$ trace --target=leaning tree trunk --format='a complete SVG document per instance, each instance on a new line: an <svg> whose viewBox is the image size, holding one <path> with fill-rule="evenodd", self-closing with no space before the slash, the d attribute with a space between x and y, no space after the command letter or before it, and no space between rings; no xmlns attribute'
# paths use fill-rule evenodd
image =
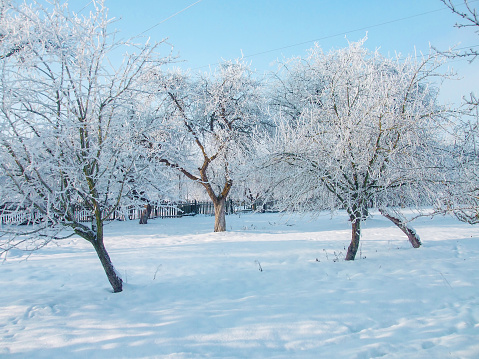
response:
<svg viewBox="0 0 479 359"><path fill-rule="evenodd" d="M122 279L118 276L116 272L106 249L103 242L103 239L99 240L92 241L92 243L100 260L104 270L111 285L114 293L122 292Z"/></svg>
<svg viewBox="0 0 479 359"><path fill-rule="evenodd" d="M225 206L226 202L226 198L222 197L222 198L214 200L213 203L214 203L215 219L214 232L222 232L226 231Z"/></svg>
<svg viewBox="0 0 479 359"><path fill-rule="evenodd" d="M101 211L97 211L93 219L92 224L92 234L95 238L87 238L93 246L101 263L109 281L112 287L114 293L122 292L122 280L117 274L107 251L104 245L103 226L103 221L101 215Z"/></svg>
<svg viewBox="0 0 479 359"><path fill-rule="evenodd" d="M379 209L380 213L385 217L391 221L404 233L405 233L412 246L415 248L419 248L421 246L421 242L419 237L414 229L410 227L402 220L384 209Z"/></svg>
<svg viewBox="0 0 479 359"><path fill-rule="evenodd" d="M345 260L354 260L357 252L359 248L360 237L361 233L361 217L359 216L351 216L352 228L352 239L347 252Z"/></svg>

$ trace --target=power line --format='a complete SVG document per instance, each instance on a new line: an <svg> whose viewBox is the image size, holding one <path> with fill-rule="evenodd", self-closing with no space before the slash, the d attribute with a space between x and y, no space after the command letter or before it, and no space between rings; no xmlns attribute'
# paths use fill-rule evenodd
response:
<svg viewBox="0 0 479 359"><path fill-rule="evenodd" d="M364 31L373 28L390 24L414 18L446 10L449 8L442 8L425 12L396 19L380 23L367 26L330 35L319 38L313 40L305 41L273 49L267 50L249 55L243 56L243 58L249 58L258 56L294 47L324 40L336 37L341 36L360 31ZM196 70L208 67L212 65L217 65L220 63L216 63L210 64L195 68L191 70ZM479 0L473 0L468 3L473 3L479 1Z"/></svg>
<svg viewBox="0 0 479 359"><path fill-rule="evenodd" d="M166 18L149 28L138 34L137 36L143 35L145 33L149 31L163 23L181 13L185 11L190 8L204 0L199 0L193 3L181 10Z"/></svg>
<svg viewBox="0 0 479 359"><path fill-rule="evenodd" d="M93 2L95 0L92 0L88 2L82 9L78 11L78 15L79 14Z"/></svg>
<svg viewBox="0 0 479 359"><path fill-rule="evenodd" d="M183 12L195 5L199 3L204 0L199 0L194 3L193 3L181 10L164 19L156 24L145 30L137 35L138 36L142 35L170 19ZM80 11L79 9L78 14L80 13L92 3L93 3L94 0L90 0Z"/></svg>

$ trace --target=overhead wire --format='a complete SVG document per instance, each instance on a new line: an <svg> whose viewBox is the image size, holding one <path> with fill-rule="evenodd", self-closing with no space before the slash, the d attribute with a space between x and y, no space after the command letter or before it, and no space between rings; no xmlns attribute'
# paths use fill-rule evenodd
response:
<svg viewBox="0 0 479 359"><path fill-rule="evenodd" d="M164 19L147 29L137 35L138 36L142 35L156 27L170 19L174 17L192 7L204 0L199 0L193 3L181 10Z"/></svg>
<svg viewBox="0 0 479 359"><path fill-rule="evenodd" d="M386 25L410 19L446 10L448 9L446 6L445 8L437 9L424 12L404 17L383 22L351 30L340 32L334 34L321 37L316 39L305 41L300 42L293 44L280 47L259 52L253 54L247 55L242 56L243 59L248 58L254 57L294 47L312 43L336 37L341 36L360 31L364 31L369 29ZM194 70L192 71L220 64L217 61L216 63L205 65L191 69ZM479 1L479 0L473 0L468 3L473 3Z"/></svg>
<svg viewBox="0 0 479 359"><path fill-rule="evenodd" d="M78 15L79 14L92 3L93 3L94 0L92 0L88 2L82 9L78 11Z"/></svg>
<svg viewBox="0 0 479 359"><path fill-rule="evenodd" d="M314 39L280 47L263 51L248 55L244 55L243 58L250 58L286 49L328 39L349 34L360 31L364 31L369 29L386 25L410 19L423 16L442 11L447 10L447 6L442 8L428 11L404 17L383 22L350 30L344 31ZM203 1L204 0L198 0L186 7L180 10L143 31L134 37L140 36L153 29L165 22ZM192 71L220 64L218 62L198 67L192 69ZM471 49L479 46L479 44L455 49L456 50L460 50ZM82 12L87 7L95 0L90 0L78 13ZM479 0L472 0L468 3L474 3L479 1ZM452 4L455 6L459 6L459 4ZM417 55L414 57L418 57L422 55Z"/></svg>
<svg viewBox="0 0 479 359"><path fill-rule="evenodd" d="M135 36L136 37L140 36L153 29L161 24L185 11L199 3L203 1L204 0L198 0L179 11L162 20L154 25L148 28ZM79 9L78 14L80 13L91 4L94 0L90 0L80 11Z"/></svg>

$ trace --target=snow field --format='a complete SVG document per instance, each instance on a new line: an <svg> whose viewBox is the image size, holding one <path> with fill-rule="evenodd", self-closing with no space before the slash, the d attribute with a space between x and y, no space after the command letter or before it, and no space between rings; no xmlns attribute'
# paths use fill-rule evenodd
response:
<svg viewBox="0 0 479 359"><path fill-rule="evenodd" d="M200 216L177 219L158 219L141 226L134 222L113 222L106 227L106 244L113 262L126 283L123 293L113 294L91 245L78 238L71 238L58 246L53 244L28 257L14 250L0 266L0 358L365 358L479 358L479 271L479 227L466 225L448 217L424 218L413 223L423 241L423 247L413 250L400 230L377 214L364 225L361 249L356 262L343 261L350 238L350 228L345 215L341 213L332 219L327 215L314 219L274 214L245 214L227 216L227 233L212 233L213 217Z"/></svg>

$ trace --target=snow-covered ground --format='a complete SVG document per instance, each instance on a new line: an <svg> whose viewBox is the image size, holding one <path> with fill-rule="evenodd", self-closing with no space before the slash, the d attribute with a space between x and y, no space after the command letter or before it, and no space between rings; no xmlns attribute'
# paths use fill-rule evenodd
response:
<svg viewBox="0 0 479 359"><path fill-rule="evenodd" d="M123 293L113 294L92 247L84 240L71 238L58 245L51 245L27 258L20 251L12 251L0 267L0 358L321 358L479 358L479 226L469 226L448 217L424 218L413 223L423 241L423 247L413 250L400 230L377 214L364 225L361 250L356 261L347 262L343 260L350 237L350 228L345 215L340 213L332 219L327 215L312 220L302 217L282 217L277 214L244 214L227 216L228 233L212 233L213 217L200 216L187 218L151 220L146 226L131 222L112 222L106 229L106 243L114 264L126 282Z"/></svg>

